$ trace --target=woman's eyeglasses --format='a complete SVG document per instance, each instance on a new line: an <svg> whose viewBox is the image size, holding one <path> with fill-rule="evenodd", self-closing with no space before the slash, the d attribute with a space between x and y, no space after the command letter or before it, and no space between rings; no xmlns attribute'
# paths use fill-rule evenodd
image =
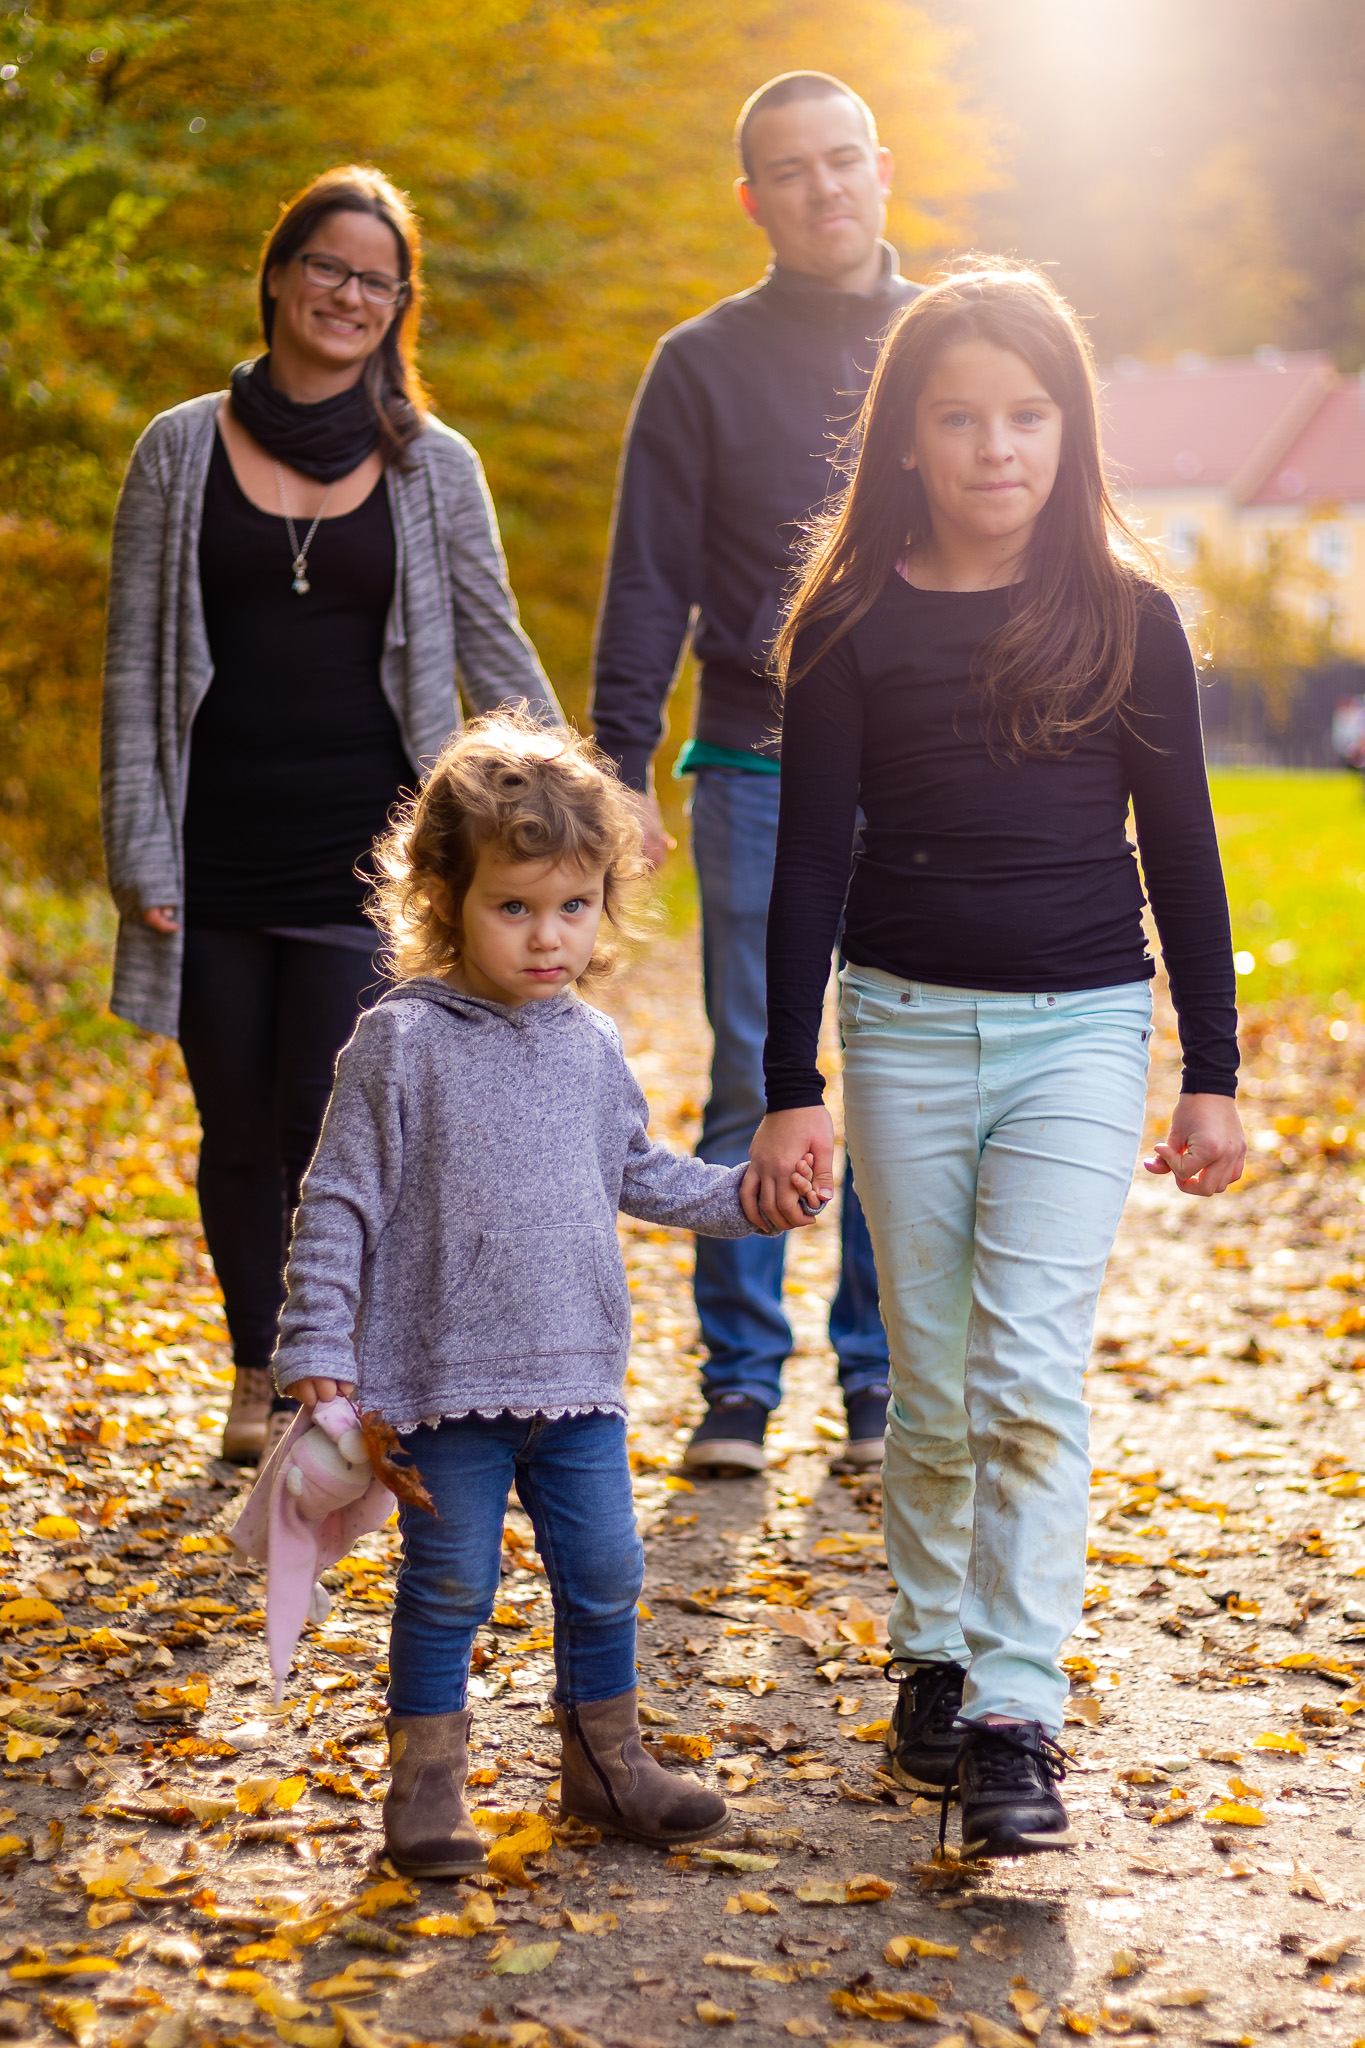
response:
<svg viewBox="0 0 1365 2048"><path fill-rule="evenodd" d="M384 306L394 306L407 298L409 289L408 283L381 272L355 270L337 258L325 254L305 252L300 254L298 260L305 276L311 284L325 290L337 290L345 287L353 277L358 280L363 297L371 303Z"/></svg>

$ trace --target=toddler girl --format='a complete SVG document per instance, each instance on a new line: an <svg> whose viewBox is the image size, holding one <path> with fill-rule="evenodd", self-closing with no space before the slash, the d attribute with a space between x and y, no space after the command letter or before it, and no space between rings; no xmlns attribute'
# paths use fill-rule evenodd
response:
<svg viewBox="0 0 1365 2048"><path fill-rule="evenodd" d="M615 1214L727 1238L770 1228L744 1184L751 1169L714 1167L650 1143L645 1099L627 1067L616 1026L575 992L607 978L644 869L631 801L587 743L503 711L456 735L381 850L375 915L386 932L396 985L362 1018L338 1063L335 1087L297 1216L275 1371L279 1388L311 1405L342 1390L395 1426L438 1512L401 1506L402 1550L391 1638L388 1734L393 1782L384 1806L387 1852L406 1874L447 1877L480 1868L484 1854L463 1802L469 1718L465 1703L470 1649L497 1593L504 1508L512 1482L532 1520L554 1603L557 1722L562 1742L561 1811L662 1847L710 1836L728 1817L720 1796L657 1765L639 1743L634 1631L644 1563L632 1505L622 1388L632 1320ZM783 1191L814 1194L803 1161Z"/></svg>

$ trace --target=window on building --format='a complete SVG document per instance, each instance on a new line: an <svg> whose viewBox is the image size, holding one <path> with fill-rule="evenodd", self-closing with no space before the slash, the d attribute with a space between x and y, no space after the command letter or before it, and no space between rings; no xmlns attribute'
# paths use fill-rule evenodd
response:
<svg viewBox="0 0 1365 2048"><path fill-rule="evenodd" d="M1318 567L1332 575L1344 576L1350 573L1353 553L1350 527L1340 522L1330 521L1315 524L1311 529L1309 543L1311 557Z"/></svg>
<svg viewBox="0 0 1365 2048"><path fill-rule="evenodd" d="M1165 521L1163 535L1163 549L1171 568L1185 572L1194 565L1203 529L1201 521L1193 515L1181 513L1169 516Z"/></svg>

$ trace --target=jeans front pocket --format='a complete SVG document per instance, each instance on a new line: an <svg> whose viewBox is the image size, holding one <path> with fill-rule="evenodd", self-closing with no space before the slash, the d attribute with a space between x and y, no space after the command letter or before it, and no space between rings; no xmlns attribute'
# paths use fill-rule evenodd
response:
<svg viewBox="0 0 1365 2048"><path fill-rule="evenodd" d="M482 1231L473 1266L445 1330L447 1345L466 1362L560 1355L586 1356L620 1347L630 1336L630 1305L616 1233L590 1226L542 1226L530 1231L499 1229Z"/></svg>

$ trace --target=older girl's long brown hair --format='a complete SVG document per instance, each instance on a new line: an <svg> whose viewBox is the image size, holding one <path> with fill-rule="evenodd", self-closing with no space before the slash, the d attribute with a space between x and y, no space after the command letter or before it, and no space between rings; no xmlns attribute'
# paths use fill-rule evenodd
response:
<svg viewBox="0 0 1365 2048"><path fill-rule="evenodd" d="M1049 281L1036 271L991 259L946 274L908 307L889 333L853 434L851 479L843 496L810 528L805 562L774 647L773 670L784 689L799 680L868 612L903 556L926 543L933 529L920 472L901 463L913 444L917 401L932 368L946 348L974 340L1015 353L1027 362L1063 415L1062 445L1056 483L1034 529L1009 619L979 649L974 671L987 731L1009 757L1066 751L1080 733L1107 720L1128 695L1135 656L1139 599L1145 585L1161 580L1154 561L1120 515L1107 485L1100 455L1096 381L1090 348L1074 314Z"/></svg>

